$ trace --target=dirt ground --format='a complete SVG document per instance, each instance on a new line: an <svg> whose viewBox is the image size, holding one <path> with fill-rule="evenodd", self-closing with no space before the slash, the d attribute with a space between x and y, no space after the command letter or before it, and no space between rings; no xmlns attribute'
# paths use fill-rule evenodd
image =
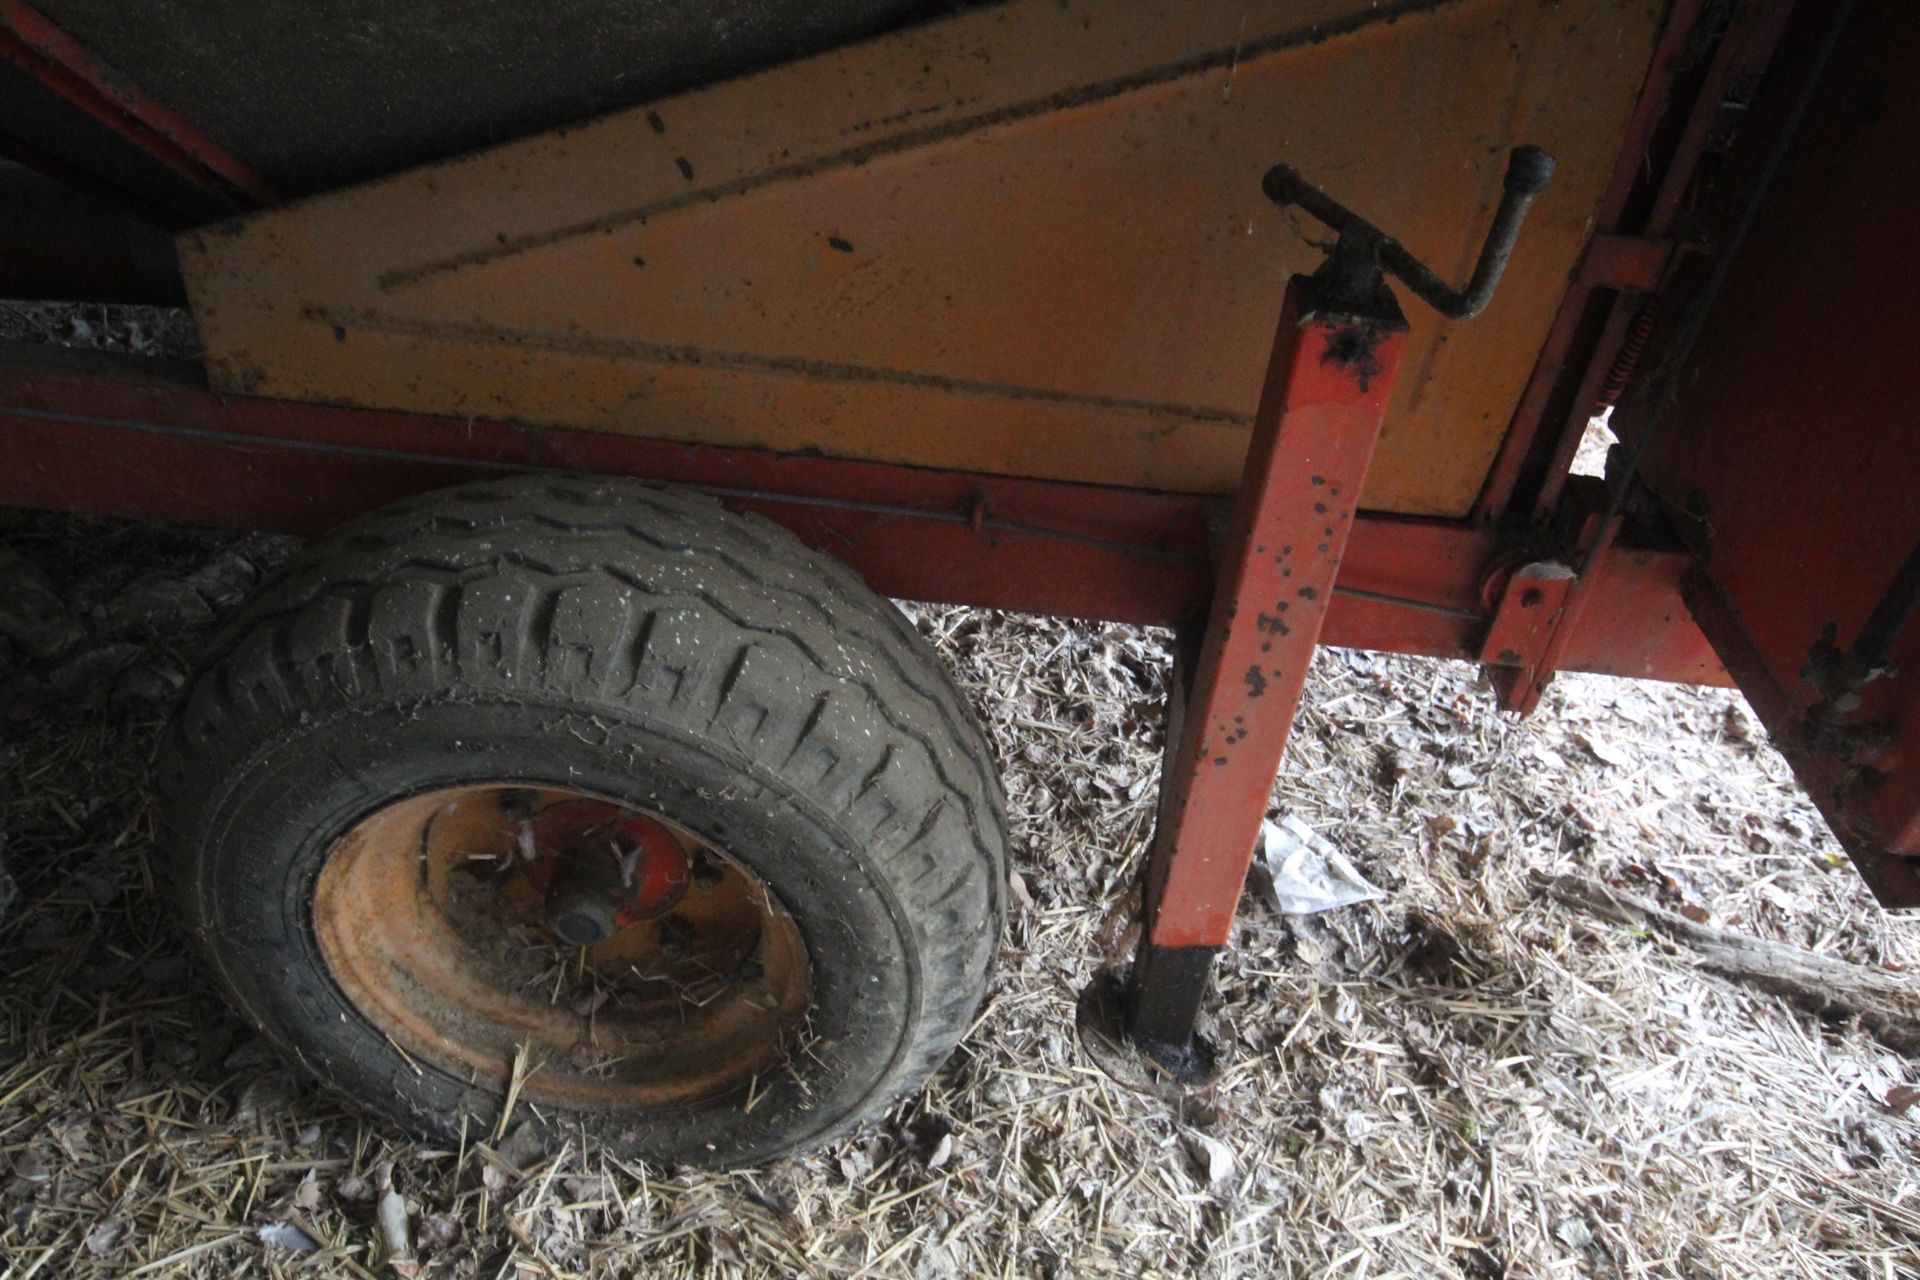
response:
<svg viewBox="0 0 1920 1280"><path fill-rule="evenodd" d="M1313 919L1284 919L1251 897L1222 976L1212 1030L1228 1062L1217 1086L1178 1105L1125 1092L1092 1067L1075 1042L1072 1001L1097 966L1118 956L1155 782L1165 638L1152 632L922 607L912 610L973 694L1006 762L1018 858L1017 913L981 1024L928 1090L855 1139L763 1171L723 1176L627 1167L596 1152L568 1151L523 1170L488 1154L420 1150L304 1084L226 1012L155 907L146 777L159 726L205 631L291 544L113 522L12 515L4 538L11 600L41 581L42 657L14 641L1 691L0 820L23 900L1 930L0 1275L385 1273L373 1203L388 1184L404 1196L425 1275L1106 1275L1406 1274L1920 1275L1920 1123L1898 1108L1913 1068L1858 1030L1832 1026L1694 971L1687 953L1535 899L1526 871L1575 868L1737 928L1873 966L1920 965L1920 929L1877 910L1737 698L1726 693L1564 677L1528 722L1497 714L1465 665L1325 652L1275 804L1333 839L1390 897Z"/></svg>
<svg viewBox="0 0 1920 1280"><path fill-rule="evenodd" d="M1098 967L1121 957L1157 779L1165 637L1153 631L910 606L974 699L1006 766L1016 858L1015 913L988 1004L962 1048L924 1091L848 1141L768 1168L729 1176L639 1167L575 1148L519 1166L511 1152L423 1150L311 1087L228 1013L159 910L147 778L160 727L207 632L294 544L126 523L0 512L0 838L22 892L0 940L0 1280L77 1275L782 1276L1682 1276L1920 1276L1920 1070L1857 1027L1831 1024L1698 970L1686 949L1539 898L1530 871L1578 871L1722 926L1896 972L1920 967L1920 925L1879 911L1735 694L1564 676L1529 721L1498 714L1470 666L1325 650L1274 802L1341 848L1387 897L1313 918L1284 918L1250 895L1210 1015L1226 1068L1213 1088L1176 1103L1124 1091L1089 1063L1073 1031L1073 1001ZM376 1209L389 1188L405 1207L412 1264L386 1257Z"/></svg>

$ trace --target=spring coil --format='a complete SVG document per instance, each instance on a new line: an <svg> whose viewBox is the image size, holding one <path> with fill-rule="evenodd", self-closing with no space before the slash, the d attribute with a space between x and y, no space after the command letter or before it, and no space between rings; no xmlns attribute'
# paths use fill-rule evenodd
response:
<svg viewBox="0 0 1920 1280"><path fill-rule="evenodd" d="M1596 414L1617 404L1644 353L1661 310L1658 298L1650 298L1644 302L1634 317L1598 394L1594 410Z"/></svg>

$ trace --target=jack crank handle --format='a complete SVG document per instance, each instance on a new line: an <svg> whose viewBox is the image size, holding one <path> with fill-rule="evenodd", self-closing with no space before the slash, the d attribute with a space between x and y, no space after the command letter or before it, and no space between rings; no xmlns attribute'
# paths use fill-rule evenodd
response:
<svg viewBox="0 0 1920 1280"><path fill-rule="evenodd" d="M1292 166L1276 165L1264 176L1262 189L1281 209L1293 204L1340 234L1340 252L1362 252L1386 273L1398 278L1417 296L1449 319L1464 320L1478 315L1488 305L1508 263L1529 208L1553 175L1556 160L1542 148L1523 144L1511 151L1501 200L1469 282L1463 290L1454 290L1389 235L1310 184Z"/></svg>

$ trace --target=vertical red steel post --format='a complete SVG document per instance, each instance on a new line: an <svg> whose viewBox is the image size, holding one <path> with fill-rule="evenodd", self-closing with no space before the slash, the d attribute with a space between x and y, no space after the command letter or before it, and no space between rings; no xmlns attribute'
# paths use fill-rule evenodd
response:
<svg viewBox="0 0 1920 1280"><path fill-rule="evenodd" d="M1216 954L1226 942L1318 639L1406 339L1406 325L1389 291L1380 285L1369 304L1343 300L1318 277L1296 276L1289 282L1204 634L1191 668L1190 692L1170 719L1160 814L1146 876L1146 925L1131 980L1128 1020L1133 1039L1177 1073L1190 1061L1192 1034Z"/></svg>

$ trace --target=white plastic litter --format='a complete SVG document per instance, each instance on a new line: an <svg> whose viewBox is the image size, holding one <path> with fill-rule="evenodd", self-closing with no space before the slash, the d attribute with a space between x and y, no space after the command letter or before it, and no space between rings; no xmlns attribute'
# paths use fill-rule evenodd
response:
<svg viewBox="0 0 1920 1280"><path fill-rule="evenodd" d="M1277 822L1263 821L1249 875L1249 884L1267 897L1270 904L1283 915L1309 915L1383 897L1383 892L1364 878L1344 854L1297 817L1288 813Z"/></svg>
<svg viewBox="0 0 1920 1280"><path fill-rule="evenodd" d="M289 1222L272 1222L259 1227L257 1233L259 1239L264 1243L297 1253L309 1253L318 1251L323 1246L299 1226Z"/></svg>

